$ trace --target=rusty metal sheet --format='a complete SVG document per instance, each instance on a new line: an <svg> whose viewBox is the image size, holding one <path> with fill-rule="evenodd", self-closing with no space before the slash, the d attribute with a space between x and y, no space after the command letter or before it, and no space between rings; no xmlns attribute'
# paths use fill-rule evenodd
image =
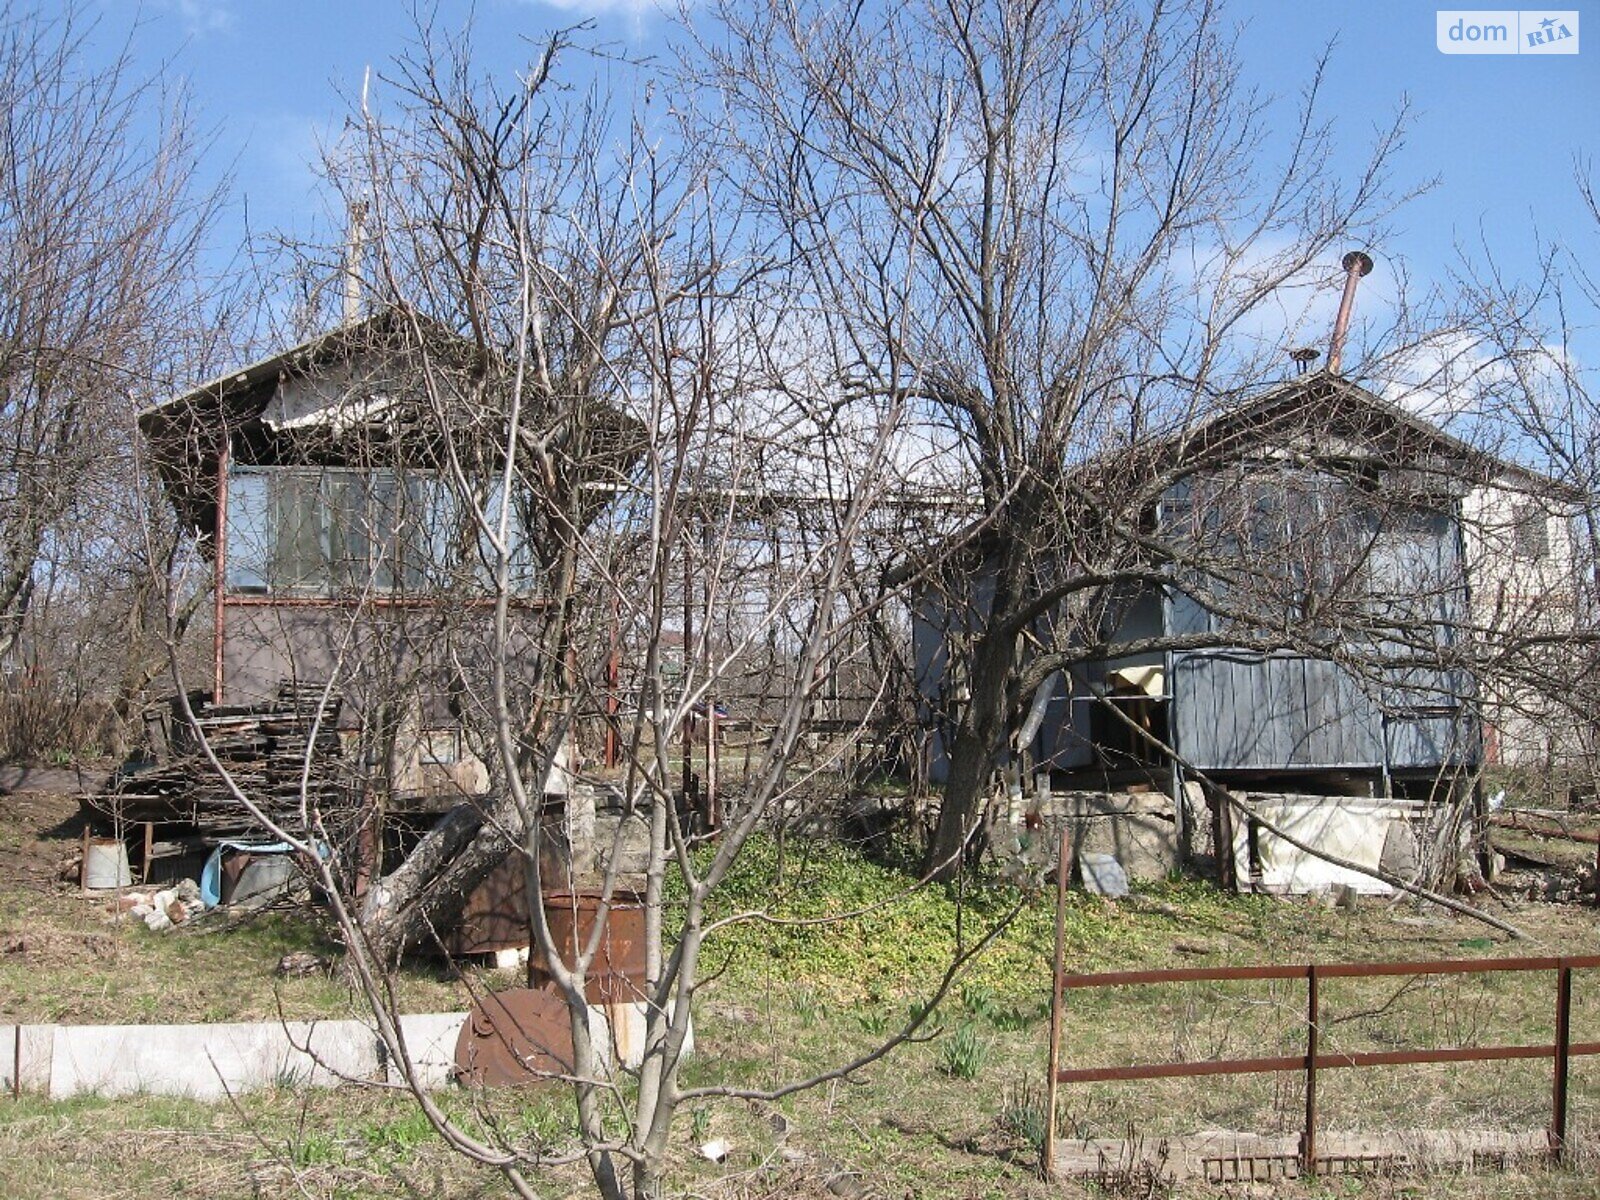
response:
<svg viewBox="0 0 1600 1200"><path fill-rule="evenodd" d="M520 1086L571 1075L574 1055L568 1008L553 986L517 988L486 994L474 1005L459 1034L455 1054L458 1076L465 1082L485 1086Z"/></svg>
<svg viewBox="0 0 1600 1200"><path fill-rule="evenodd" d="M618 890L608 905L603 907L601 894L591 892L549 893L544 898L545 913L553 940L560 954L570 960L586 944L604 907L606 912L604 929L596 955L589 971L590 978L619 978L632 981L636 988L646 979L647 947L645 912L641 895ZM547 968L542 955L536 953L533 966L537 976L542 976Z"/></svg>
<svg viewBox="0 0 1600 1200"><path fill-rule="evenodd" d="M450 953L457 955L481 954L528 946L530 941L526 892L526 876L522 854L512 851L469 895L462 909L457 927L450 935L447 943Z"/></svg>

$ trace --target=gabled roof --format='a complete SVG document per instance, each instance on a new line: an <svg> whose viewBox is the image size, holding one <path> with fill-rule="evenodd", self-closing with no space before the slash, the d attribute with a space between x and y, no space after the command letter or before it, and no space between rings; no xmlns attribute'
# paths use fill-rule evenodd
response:
<svg viewBox="0 0 1600 1200"><path fill-rule="evenodd" d="M143 411L138 418L139 427L160 459L190 458L203 440L201 432L220 433L223 429L261 418L280 383L290 377L312 377L336 364L349 362L363 354L426 347L451 358L460 367L470 367L477 355L468 342L425 315L403 306L390 306L356 322L347 323L239 369L220 376Z"/></svg>
<svg viewBox="0 0 1600 1200"><path fill-rule="evenodd" d="M1309 459L1333 457L1332 450L1341 441L1351 456L1377 459L1390 466L1413 467L1468 484L1506 484L1562 502L1575 503L1585 498L1578 489L1506 458L1467 443L1429 421L1339 375L1322 370L1271 388L1160 441L1154 457L1169 469L1203 469L1267 450L1278 455L1302 453Z"/></svg>
<svg viewBox="0 0 1600 1200"><path fill-rule="evenodd" d="M307 374L334 361L345 361L361 351L403 345L414 327L443 346L453 344L465 348L467 343L428 316L402 306L388 306L361 320L344 324L236 370L224 374L145 410L139 417L140 429L149 435L162 423L257 392L265 385L276 385L284 375Z"/></svg>
<svg viewBox="0 0 1600 1200"><path fill-rule="evenodd" d="M399 361L403 373L408 355L413 366L426 354L430 367L456 373L464 382L482 378L497 360L440 323L406 306L392 306L218 377L144 411L137 419L158 471L184 524L209 537L215 530L217 465L224 447L251 453L257 462L300 461L333 465L350 462L356 433L369 445L385 443L401 448L398 461L421 466L438 461L439 422L427 418L412 391L399 379L392 394L378 389L383 377ZM634 418L602 402L591 410L574 451L583 457L579 475L624 475L637 458L643 428ZM504 437L503 419L481 405L464 405L459 421L451 418L451 438L488 421L490 437ZM298 407L274 406L292 381L305 381ZM377 374L339 378L341 368L358 369L364 362ZM319 396L317 386L324 378L334 385Z"/></svg>
<svg viewBox="0 0 1600 1200"><path fill-rule="evenodd" d="M1070 469L1085 502L1092 505L1101 485L1111 482L1114 492L1133 479L1152 509L1166 489L1180 480L1252 458L1299 459L1309 465L1329 466L1341 454L1333 453L1335 439L1344 439L1346 457L1385 467L1416 468L1416 481L1435 494L1491 484L1522 491L1559 505L1578 505L1590 499L1581 489L1463 441L1424 418L1337 374L1322 370L1270 386L1198 422L1140 439L1131 445L1103 452ZM981 513L942 543L965 565L989 552L994 534L992 513ZM903 567L906 572L926 566L932 558L925 553Z"/></svg>

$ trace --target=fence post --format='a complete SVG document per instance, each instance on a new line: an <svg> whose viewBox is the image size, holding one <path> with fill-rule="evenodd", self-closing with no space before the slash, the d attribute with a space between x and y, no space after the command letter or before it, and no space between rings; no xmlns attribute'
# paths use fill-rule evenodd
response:
<svg viewBox="0 0 1600 1200"><path fill-rule="evenodd" d="M1568 1072L1570 1041L1570 1020L1572 968L1563 960L1558 960L1555 1029L1552 1125L1550 1133L1551 1153L1558 1162L1566 1157Z"/></svg>
<svg viewBox="0 0 1600 1200"><path fill-rule="evenodd" d="M1060 1040L1064 1001L1063 997L1065 912L1069 867L1069 846L1070 826L1062 821L1058 845L1057 896L1049 1039L1046 1113L1046 1123L1041 1150L1041 1173L1046 1181L1053 1182L1055 1174L1054 1149L1057 1114Z"/></svg>
<svg viewBox="0 0 1600 1200"><path fill-rule="evenodd" d="M1305 1115L1301 1146L1301 1170L1304 1175L1315 1175L1317 1111L1316 1091L1317 1081L1317 1059L1319 1052L1319 1026L1320 1018L1318 967L1313 963L1306 968L1308 992L1305 1074Z"/></svg>

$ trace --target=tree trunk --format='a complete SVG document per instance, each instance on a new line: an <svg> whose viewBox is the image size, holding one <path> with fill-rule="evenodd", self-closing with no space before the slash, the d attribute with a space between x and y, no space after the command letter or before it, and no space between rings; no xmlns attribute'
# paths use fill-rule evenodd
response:
<svg viewBox="0 0 1600 1200"><path fill-rule="evenodd" d="M934 880L947 881L958 874L966 840L981 811L984 797L997 757L1005 742L1008 685L1015 658L1015 639L985 636L975 645L969 678L970 696L951 747L949 770L935 833L924 868Z"/></svg>
<svg viewBox="0 0 1600 1200"><path fill-rule="evenodd" d="M522 824L514 803L504 798L487 811L475 804L461 804L450 810L434 829L428 832L400 866L370 889L361 913L361 926L376 961L392 965L403 952L432 938L436 930L453 924L467 898L513 850L513 838L520 839Z"/></svg>

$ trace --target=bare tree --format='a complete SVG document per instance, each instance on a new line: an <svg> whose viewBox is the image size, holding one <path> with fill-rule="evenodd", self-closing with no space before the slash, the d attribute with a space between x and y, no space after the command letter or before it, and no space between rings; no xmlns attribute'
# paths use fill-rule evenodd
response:
<svg viewBox="0 0 1600 1200"><path fill-rule="evenodd" d="M1283 344L1260 326L1295 321L1283 299L1348 239L1374 241L1394 199L1387 180L1400 126L1383 131L1362 171L1342 179L1329 169L1330 130L1315 115L1320 63L1292 120L1245 89L1224 16L1213 3L951 3L884 11L802 5L721 6L693 77L732 115L728 155L794 248L794 286L811 299L863 397L892 397L946 440L947 485L980 497L976 520L917 557L919 571L943 561L958 579L982 567L987 587L965 637L962 701L949 739L950 774L928 863L947 875L975 829L986 790L1040 684L1080 655L1105 657L1103 607L1121 586L1145 584L1159 559L1144 520L1174 476L1142 451L1282 370L1270 361ZM1079 613L1037 654L1040 621L1076 598Z"/></svg>
<svg viewBox="0 0 1600 1200"><path fill-rule="evenodd" d="M684 58L684 78L707 88L672 111L617 114L604 97L557 88L567 37L548 42L513 89L476 78L462 47L427 31L363 106L340 162L353 237L322 257L322 274L370 306L288 358L238 376L272 398L241 420L226 380L171 420L184 434L206 418L223 429L194 472L234 509L214 518L212 549L235 563L264 647L313 627L292 601L316 608L318 720L333 721L336 696L362 705L359 824L380 814L430 718L406 716L407 693L436 692L480 775L452 774L446 812L363 890L337 806L311 785L310 759L286 811L206 754L252 819L305 852L347 940L347 966L400 1070L448 1142L530 1193L538 1166L582 1158L605 1196L659 1195L674 1115L697 1098L771 1098L853 1072L915 1034L920 1016L858 1060L766 1089L684 1085L680 1074L720 885L752 835L806 799L797 751L821 683L873 643L863 625L904 610L912 585L956 589L983 570L993 587L972 609L966 697L954 719L953 774L928 862L933 875L955 870L992 777L1041 685L1074 662L1104 656L1128 588L1178 585L1224 619L1191 643L1339 652L1344 623L1400 632L1399 659L1434 623L1375 607L1357 568L1371 557L1330 506L1292 542L1253 539L1253 518L1284 478L1234 468L1233 445L1184 437L1261 369L1248 323L1343 238L1376 232L1390 140L1350 188L1322 179L1328 136L1306 110L1292 129L1283 170L1264 181L1256 166L1266 134L1210 6L1013 4L878 11L783 7L712 12ZM421 1089L384 984L399 953L431 937L508 854L521 870L535 952L565 1005L573 1053L555 1073L571 1087L581 1136L573 1154L469 1133ZM759 648L769 722L748 781L719 814L692 811L694 760L683 735ZM624 1073L610 1065L587 984L601 968L607 919L637 904L646 932L643 1057ZM604 828L574 795L554 802L580 727L603 727L616 750L615 820ZM1215 524L1150 529L1152 502L1202 465L1216 467ZM543 899L584 877L599 917L575 942L557 933ZM251 530L250 488L276 508L262 557L230 557ZM781 509L796 535L779 547L766 536ZM947 983L992 930L963 944ZM929 542L907 558L912 524ZM1370 503L1404 512L1401 494Z"/></svg>
<svg viewBox="0 0 1600 1200"><path fill-rule="evenodd" d="M0 310L0 657L14 647L42 581L41 560L52 537L63 547L83 545L68 524L96 490L121 487L116 464L125 463L133 405L193 368L182 357L197 338L195 255L217 198L195 184L196 139L181 99L138 77L125 51L101 66L87 48L95 24L71 4L51 14L9 3L0 14L0 115L6 152L0 158L0 246L6 264ZM59 564L58 586L70 586L71 564Z"/></svg>
<svg viewBox="0 0 1600 1200"><path fill-rule="evenodd" d="M326 892L347 946L346 969L422 1107L449 1143L532 1194L534 1169L585 1160L602 1195L658 1196L674 1120L685 1104L720 1097L775 1098L860 1069L915 1033L927 1009L881 1046L819 1075L758 1089L681 1081L693 1006L718 929L766 914L713 915L713 897L753 835L807 803L810 767L796 754L820 687L865 651L861 627L886 601L859 588L864 534L892 480L900 406L891 402L866 419L833 420L839 374L783 340L805 320L773 278L774 252L743 233L740 200L709 171L714 147L663 154L659 119L646 110L617 127L604 99L556 86L569 38L554 36L511 89L477 77L460 44L428 31L369 95L339 161L353 219L351 246L326 253L326 272L371 306L300 349L175 400L147 420L157 463L180 500L204 507L222 578L220 664L255 630L257 651L318 691L317 722L341 721L338 699L361 709L362 758L352 763L359 811L317 786L311 752L288 804L202 744L233 805L301 851ZM467 895L508 858L521 872L534 953L566 1008L572 1055L552 1072L571 1087L580 1134L575 1152L469 1133L420 1088L386 984L399 954L444 932ZM393 806L429 727L430 692L463 740L436 820L390 869L362 882L358 828ZM697 805L685 730L707 723L745 665L759 657L764 678L762 734L740 788L726 788L720 811ZM636 991L645 1029L638 1063L619 1065L590 986L602 971L606 924L623 908L642 914L647 961ZM618 765L600 785L616 809L609 824L582 797L573 731L585 726L608 732ZM599 919L574 943L556 930L553 897L580 888L594 898ZM970 931L942 989L995 931Z"/></svg>

